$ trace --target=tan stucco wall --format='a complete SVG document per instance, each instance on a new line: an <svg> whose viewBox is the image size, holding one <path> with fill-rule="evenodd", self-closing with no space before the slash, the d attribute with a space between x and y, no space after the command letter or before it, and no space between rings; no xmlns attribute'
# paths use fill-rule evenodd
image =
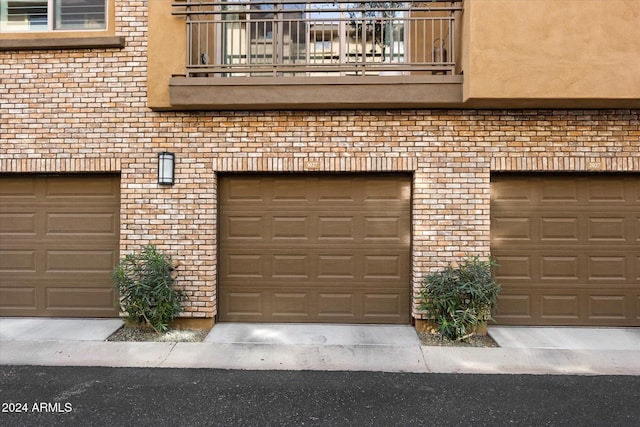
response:
<svg viewBox="0 0 640 427"><path fill-rule="evenodd" d="M186 62L185 56L186 38L186 26L184 17L171 15L172 9L172 0L156 0L148 2L149 27L147 85L148 105L151 108L161 108L169 106L169 79L174 75L184 75Z"/></svg>
<svg viewBox="0 0 640 427"><path fill-rule="evenodd" d="M464 99L569 99L574 98L621 99L640 98L640 27L640 0L534 0L518 1L496 0L466 0L464 6Z"/></svg>

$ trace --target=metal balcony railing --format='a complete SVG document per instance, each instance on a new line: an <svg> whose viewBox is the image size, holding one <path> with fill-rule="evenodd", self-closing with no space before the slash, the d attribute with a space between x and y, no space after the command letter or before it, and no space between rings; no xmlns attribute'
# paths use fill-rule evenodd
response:
<svg viewBox="0 0 640 427"><path fill-rule="evenodd" d="M173 5L173 15L185 15L187 28L186 67L188 77L274 76L387 75L418 74L454 74L456 53L456 12L462 10L460 2L445 1L357 2L338 0L330 2L317 0L253 0L204 1L186 0Z"/></svg>

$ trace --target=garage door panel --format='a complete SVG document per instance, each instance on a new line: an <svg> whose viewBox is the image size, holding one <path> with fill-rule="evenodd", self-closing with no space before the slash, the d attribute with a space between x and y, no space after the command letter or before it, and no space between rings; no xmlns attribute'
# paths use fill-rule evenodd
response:
<svg viewBox="0 0 640 427"><path fill-rule="evenodd" d="M94 288L90 287L86 288L78 287L57 287L55 288L48 288L46 292L47 309L52 310L63 310L67 309L76 310L90 311L94 310L99 311L111 311L116 298L114 288Z"/></svg>
<svg viewBox="0 0 640 427"><path fill-rule="evenodd" d="M309 186L312 183L307 180L287 180L286 182L282 180L274 180L272 186L272 192L271 201L276 205L280 203L288 203L295 202L303 204L307 204L311 199Z"/></svg>
<svg viewBox="0 0 640 427"><path fill-rule="evenodd" d="M253 216L235 216L226 218L225 237L228 240L264 240L264 234L266 230L264 223L264 218Z"/></svg>
<svg viewBox="0 0 640 427"><path fill-rule="evenodd" d="M221 304L226 310L226 315L229 319L240 320L247 318L258 318L263 315L263 294L260 292L244 292L239 291L235 292L230 292L221 294Z"/></svg>
<svg viewBox="0 0 640 427"><path fill-rule="evenodd" d="M520 241L533 241L533 236L532 219L527 217L511 217L505 216L503 217L494 217L492 229L497 230L493 235L493 237L495 244L499 245L501 241L517 240Z"/></svg>
<svg viewBox="0 0 640 427"><path fill-rule="evenodd" d="M364 218L364 234L363 238L367 240L374 240L382 239L386 241L396 241L398 242L403 240L403 236L407 236L406 229L407 224L404 224L401 217L395 216L368 216Z"/></svg>
<svg viewBox="0 0 640 427"><path fill-rule="evenodd" d="M355 256L351 254L318 254L318 272L317 279L324 279L333 280L340 279L355 279L360 276L357 262Z"/></svg>
<svg viewBox="0 0 640 427"><path fill-rule="evenodd" d="M627 297L624 294L620 295L588 295L588 316L590 319L597 320L605 319L610 320L624 320L627 312Z"/></svg>
<svg viewBox="0 0 640 427"><path fill-rule="evenodd" d="M110 250L88 250L84 249L70 250L60 250L52 249L46 251L46 264L45 273L97 273L110 274L117 262L117 252Z"/></svg>
<svg viewBox="0 0 640 427"><path fill-rule="evenodd" d="M317 199L320 204L329 204L336 203L347 206L354 205L359 197L363 197L357 192L357 186L354 186L354 180L350 177L338 177L331 181L323 180L318 180L317 185Z"/></svg>
<svg viewBox="0 0 640 427"><path fill-rule="evenodd" d="M531 210L528 217L523 217L521 213L517 216L510 217L508 211L499 213L505 216L494 216L492 223L492 242L495 247L517 240L520 244L541 245L554 244L558 246L564 243L571 246L578 244L589 245L593 243L616 245L624 241L630 244L638 242L638 218L630 214L623 216L618 213L593 212L589 217L582 212L563 212L561 217L554 213L552 217Z"/></svg>
<svg viewBox="0 0 640 427"><path fill-rule="evenodd" d="M576 256L540 256L540 280L570 280L579 281L579 258Z"/></svg>
<svg viewBox="0 0 640 427"><path fill-rule="evenodd" d="M25 313L36 310L36 290L35 286L31 287L22 286L12 287L12 282L7 280L7 285L0 288L0 308L6 316L15 315L19 315L24 309Z"/></svg>
<svg viewBox="0 0 640 427"><path fill-rule="evenodd" d="M493 201L500 202L506 209L511 206L516 206L524 204L530 204L533 200L533 187L528 186L524 186L517 182L512 182L508 180L500 180L498 181L494 180L491 185L491 197Z"/></svg>
<svg viewBox="0 0 640 427"><path fill-rule="evenodd" d="M586 185L587 193L587 202L596 202L617 203L626 204L628 195L625 189L625 183L623 180L607 179L596 179L592 180L588 180Z"/></svg>
<svg viewBox="0 0 640 427"><path fill-rule="evenodd" d="M118 313L111 273L118 261L119 235L119 178L115 175L2 175L0 181L3 195L0 205L0 274L1 314L8 316L79 316L116 317Z"/></svg>
<svg viewBox="0 0 640 427"><path fill-rule="evenodd" d="M351 277L327 277L309 282L293 277L289 278L285 277L279 277L269 280L254 280L253 284L239 278L227 280L226 287L220 291L229 292L245 292L248 290L263 290L270 291L274 289L301 290L309 290L306 288L314 288L319 291L335 292L338 290L357 288L374 291L378 291L386 289L395 289L398 293L400 290L393 288L396 286L394 278L360 281L351 279ZM259 283L262 288L257 288L255 283Z"/></svg>
<svg viewBox="0 0 640 427"><path fill-rule="evenodd" d="M318 320L330 322L339 319L355 319L359 310L356 304L356 295L351 293L319 292L317 305L318 307Z"/></svg>
<svg viewBox="0 0 640 427"><path fill-rule="evenodd" d="M373 323L405 323L406 312L409 308L409 297L408 292L399 292L395 290L383 289L378 292L366 292L356 287L342 287L338 290L304 289L291 290L284 288L276 288L272 290L262 291L255 289L249 289L245 292L230 292L222 295L225 307L225 317L230 321L264 321L265 317L281 322L344 322Z"/></svg>
<svg viewBox="0 0 640 427"><path fill-rule="evenodd" d="M505 175L492 176L491 235L492 254L498 263L495 275L503 287L500 305L496 312L496 319L503 324L588 325L609 325L640 326L633 301L640 292L640 241L637 237L639 204L637 198L637 190L640 179L637 175L601 175L579 174L550 177L543 175Z"/></svg>
<svg viewBox="0 0 640 427"><path fill-rule="evenodd" d="M409 302L410 274L409 255L410 235L410 181L409 177L387 176L366 177L357 175L347 176L294 175L276 176L261 175L259 187L263 194L249 203L247 197L237 204L228 194L221 194L220 215L221 219L220 242L221 262L219 282L220 301L219 320L305 322L322 321L360 323L373 323L396 317L393 323L408 323L410 312ZM226 229L236 226L231 220L245 215L261 219L261 240L233 238L243 232L231 233ZM242 310L227 305L248 298L260 299L260 314L255 310L241 315ZM367 292L385 295L377 299L373 317L365 316L365 296ZM224 176L220 178L222 192L235 187L232 181L245 178L236 176ZM401 317L384 313L398 313L396 300L389 294L402 294L406 300ZM379 308L385 301L394 307Z"/></svg>
<svg viewBox="0 0 640 427"><path fill-rule="evenodd" d="M36 226L36 218L37 216L35 212L9 212L0 214L0 238L7 238L11 235L34 235L37 233Z"/></svg>
<svg viewBox="0 0 640 427"><path fill-rule="evenodd" d="M364 295L364 317L383 317L396 318L400 316L402 311L402 301L404 296L396 293L373 293L369 292Z"/></svg>
<svg viewBox="0 0 640 427"><path fill-rule="evenodd" d="M370 280L382 279L386 280L391 279L401 279L403 274L404 266L402 262L402 257L399 255L364 255L364 278Z"/></svg>
<svg viewBox="0 0 640 427"><path fill-rule="evenodd" d="M589 241L608 242L623 242L627 240L627 234L625 224L626 222L624 217L588 217L587 236Z"/></svg>
<svg viewBox="0 0 640 427"><path fill-rule="evenodd" d="M6 275L12 273L36 273L36 250L8 250L0 250L0 275Z"/></svg>
<svg viewBox="0 0 640 427"><path fill-rule="evenodd" d="M395 205L403 205L410 197L410 187L408 181L394 180L381 180L375 176L370 178L363 178L364 182L364 202L367 204L381 203Z"/></svg>
<svg viewBox="0 0 640 427"><path fill-rule="evenodd" d="M254 204L257 202L262 202L263 200L264 193L262 189L262 180L258 178L238 177L233 180L225 180L221 185L221 202L226 204L233 203L245 204L248 202Z"/></svg>
<svg viewBox="0 0 640 427"><path fill-rule="evenodd" d="M0 185L0 201L9 200L11 204L15 204L17 199L28 199L33 200L38 197L38 182L35 176L18 175L12 176L7 176L2 177L2 185Z"/></svg>
<svg viewBox="0 0 640 427"><path fill-rule="evenodd" d="M84 175L69 175L62 177L45 177L45 197L51 199L66 198L78 202L84 199L105 199L110 201L116 199L119 193L119 184L116 180L104 179L89 179Z"/></svg>
<svg viewBox="0 0 640 427"><path fill-rule="evenodd" d="M546 179L542 179L538 187L540 203L566 203L570 204L578 202L580 197L577 182L568 182L560 178L555 179L551 178Z"/></svg>
<svg viewBox="0 0 640 427"><path fill-rule="evenodd" d="M492 255L498 265L495 270L495 277L497 281L509 280L513 281L518 280L530 280L532 277L532 260L531 256L525 255L501 255L494 253Z"/></svg>
<svg viewBox="0 0 640 427"><path fill-rule="evenodd" d="M319 283L341 279L365 281L371 281L371 286L377 286L377 282L390 280L399 281L409 279L409 268L406 257L401 253L390 253L384 250L380 253L362 254L355 255L348 252L348 248L336 250L319 249L321 253L313 254L276 253L263 255L255 254L226 254L224 259L225 263L221 270L221 278L228 282L246 279L260 279L265 282L283 283L292 281L296 283L299 279L313 280Z"/></svg>
<svg viewBox="0 0 640 427"><path fill-rule="evenodd" d="M310 256L305 255L283 254L274 254L271 258L271 277L274 279L306 279L313 273L310 269Z"/></svg>
<svg viewBox="0 0 640 427"><path fill-rule="evenodd" d="M305 318L309 316L310 311L309 294L306 292L274 292L272 295L272 315L276 317L298 317Z"/></svg>
<svg viewBox="0 0 640 427"><path fill-rule="evenodd" d="M549 251L533 250L526 253L519 254L517 250L509 253L511 255L493 254L498 266L495 271L495 276L498 281L511 283L515 286L525 286L529 283L535 282L538 286L553 286L557 283L574 284L575 288L592 287L596 282L598 286L611 285L622 287L636 287L637 258L632 255L624 257L601 251L574 255L569 251Z"/></svg>
<svg viewBox="0 0 640 427"><path fill-rule="evenodd" d="M579 311L579 298L577 295L545 294L541 296L541 319L544 321L553 323L555 321L576 321L580 318Z"/></svg>
<svg viewBox="0 0 640 427"><path fill-rule="evenodd" d="M588 279L601 281L603 280L612 281L626 281L627 275L626 257L622 256L601 256L588 256Z"/></svg>
<svg viewBox="0 0 640 427"><path fill-rule="evenodd" d="M45 228L45 233L49 235L56 235L57 238L63 235L74 235L89 236L104 235L111 236L118 233L118 220L113 212L95 213L84 212L84 213L77 212L69 213L53 213L51 212L46 215Z"/></svg>
<svg viewBox="0 0 640 427"><path fill-rule="evenodd" d="M518 319L526 321L531 321L533 318L533 306L532 299L535 296L530 293L520 294L505 290L499 294L496 308L493 315L496 319L507 320Z"/></svg>
<svg viewBox="0 0 640 427"><path fill-rule="evenodd" d="M575 217L544 217L540 218L540 241L553 241L557 242L561 241L572 242L577 242L579 239L579 229L578 218L574 216Z"/></svg>
<svg viewBox="0 0 640 427"><path fill-rule="evenodd" d="M353 216L319 216L315 222L317 225L318 240L331 240L352 241L356 241L356 218Z"/></svg>
<svg viewBox="0 0 640 427"><path fill-rule="evenodd" d="M309 218L305 216L299 216L276 216L272 217L272 231L274 240L284 240L288 239L303 240L308 240L310 232Z"/></svg>
<svg viewBox="0 0 640 427"><path fill-rule="evenodd" d="M581 272L580 265L585 262L580 258L567 251L545 251L537 249L527 250L528 251L518 250L501 252L497 250L491 253L498 265L495 271L495 276L498 281L511 283L515 286L527 286L532 282L548 286L555 286L556 281L577 281Z"/></svg>
<svg viewBox="0 0 640 427"><path fill-rule="evenodd" d="M239 289L229 292L223 291L221 295L221 305L224 309L224 314L228 321L259 321L266 316L282 322L291 321L291 319L298 319L295 321L303 321L307 318L317 317L314 313L310 313L309 308L310 304L309 300L313 297L312 292L304 289L271 288L267 291L253 286L246 289Z"/></svg>
<svg viewBox="0 0 640 427"><path fill-rule="evenodd" d="M223 269L221 278L227 281L232 278L259 278L266 277L265 270L265 263L263 255L259 254L254 254L242 253L236 254L228 252L222 260Z"/></svg>
<svg viewBox="0 0 640 427"><path fill-rule="evenodd" d="M497 309L494 316L500 324L547 325L585 325L585 318L593 324L603 326L615 326L622 322L628 322L630 312L634 313L632 319L640 320L640 299L633 290L622 294L610 294L594 295L593 293L579 296L565 294L560 290L553 294L542 291L533 290L524 294L503 293L499 296ZM586 307L586 308L579 310L580 306Z"/></svg>

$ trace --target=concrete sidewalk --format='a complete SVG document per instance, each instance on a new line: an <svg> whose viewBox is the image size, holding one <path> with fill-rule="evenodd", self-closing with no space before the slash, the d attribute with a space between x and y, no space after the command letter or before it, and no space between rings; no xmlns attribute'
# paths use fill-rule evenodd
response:
<svg viewBox="0 0 640 427"><path fill-rule="evenodd" d="M243 369L248 370L342 370L408 372L524 374L631 375L640 375L640 328L524 328L491 326L488 331L501 348L440 347L422 346L413 328L409 326L368 325L274 324L248 324L226 323L217 324L203 342L109 342L103 341L123 324L119 319L40 319L0 318L0 364L11 365L146 367Z"/></svg>

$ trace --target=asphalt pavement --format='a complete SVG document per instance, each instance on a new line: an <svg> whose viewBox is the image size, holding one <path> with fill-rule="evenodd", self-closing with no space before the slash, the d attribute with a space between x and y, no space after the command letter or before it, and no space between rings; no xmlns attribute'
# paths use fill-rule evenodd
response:
<svg viewBox="0 0 640 427"><path fill-rule="evenodd" d="M1 426L201 426L402 426L637 426L640 418L640 376L469 375L453 374L329 371L259 371L237 370L13 366L0 366Z"/></svg>

